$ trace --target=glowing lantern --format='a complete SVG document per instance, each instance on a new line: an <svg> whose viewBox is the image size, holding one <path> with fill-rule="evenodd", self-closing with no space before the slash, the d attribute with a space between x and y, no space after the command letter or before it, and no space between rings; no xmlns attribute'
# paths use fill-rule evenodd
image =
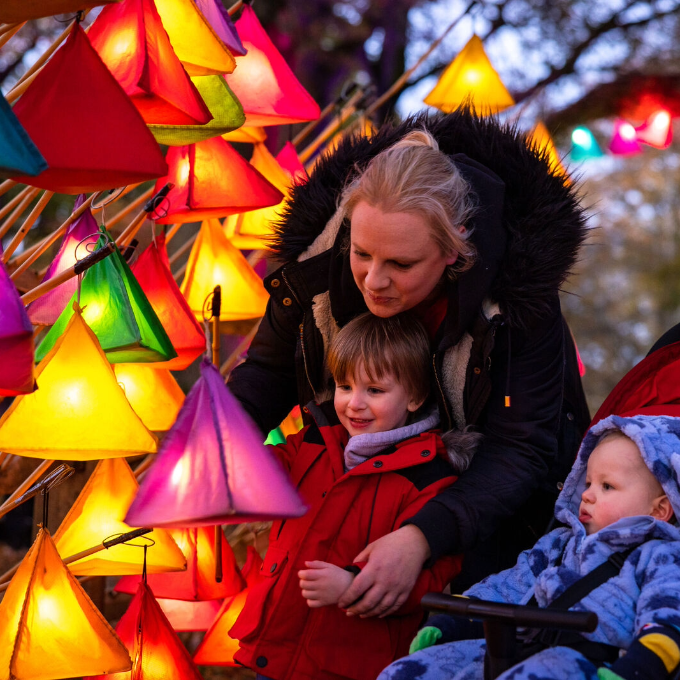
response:
<svg viewBox="0 0 680 680"><path fill-rule="evenodd" d="M170 167L168 176L157 184L158 191L169 181L176 186L167 194L167 216L155 220L161 224L170 224L180 222L192 222L213 217L219 217L278 204L283 198L282 194L273 186L226 142L218 137L184 147L170 147L167 158Z"/></svg>
<svg viewBox="0 0 680 680"><path fill-rule="evenodd" d="M473 35L464 48L444 71L435 87L427 96L424 102L449 114L470 98L477 111L485 115L496 113L514 105L515 101L502 82L487 56L481 40L477 35Z"/></svg>
<svg viewBox="0 0 680 680"><path fill-rule="evenodd" d="M546 155L547 157L550 169L553 174L559 176L566 176L566 171L562 163L552 138L545 125L540 120L531 131L527 134L527 143L530 147L534 147L538 152Z"/></svg>
<svg viewBox="0 0 680 680"><path fill-rule="evenodd" d="M671 117L668 111L662 109L653 113L642 126L635 129L637 139L655 148L664 149L671 145L672 139Z"/></svg>
<svg viewBox="0 0 680 680"><path fill-rule="evenodd" d="M132 266L132 271L169 337L171 342L177 353L177 357L166 362L155 363L154 368L164 368L170 370L182 370L188 367L206 348L205 336L203 330L196 320L192 311L181 292L170 270L165 244L165 235L161 234L149 245Z"/></svg>
<svg viewBox="0 0 680 680"><path fill-rule="evenodd" d="M240 251L228 241L218 220L205 220L189 254L185 277L181 286L181 290L196 317L201 320L204 301L216 285L222 286L222 302L220 316L220 321L229 321L262 317L265 311L268 295L261 280L250 266Z"/></svg>
<svg viewBox="0 0 680 680"><path fill-rule="evenodd" d="M149 125L150 129L159 143L177 146L187 145L227 133L243 125L245 118L241 104L236 98L224 79L220 76L196 76L191 79L210 111L212 118L206 125Z"/></svg>
<svg viewBox="0 0 680 680"><path fill-rule="evenodd" d="M116 248L113 254L88 269L82 280L79 303L83 310L83 318L95 334L110 363L154 362L165 361L177 356L168 336L124 258ZM41 360L49 352L63 332L73 314L73 304L68 304L36 350L36 360ZM107 235L103 232L98 242L98 247L103 247Z"/></svg>
<svg viewBox="0 0 680 680"><path fill-rule="evenodd" d="M196 0L197 7L223 43L228 47L233 56L245 56L246 50L241 42L236 29L224 5L218 0Z"/></svg>
<svg viewBox="0 0 680 680"><path fill-rule="evenodd" d="M264 142L267 138L265 130L261 127L241 127L236 130L222 135L223 139L230 142L238 142L254 144L258 142Z"/></svg>
<svg viewBox="0 0 680 680"><path fill-rule="evenodd" d="M34 390L33 368L34 358L33 328L19 295L4 266L0 260L0 356L2 360L0 364L0 396L10 396L29 393Z"/></svg>
<svg viewBox="0 0 680 680"><path fill-rule="evenodd" d="M300 184L308 181L308 175L297 154L294 147L291 142L286 142L275 158L280 166L292 176L294 182Z"/></svg>
<svg viewBox="0 0 680 680"><path fill-rule="evenodd" d="M126 516L126 523L137 526L195 526L265 520L280 517L296 517L302 515L306 509L284 470L262 443L262 436L226 387L218 369L204 359L201 368L201 376L188 395L175 424L164 440L156 461L145 476L138 493Z"/></svg>
<svg viewBox="0 0 680 680"><path fill-rule="evenodd" d="M77 306L63 334L35 371L38 388L34 393L16 398L0 419L0 450L30 457L70 460L88 460L154 453L157 448L157 439L143 424L128 402L95 336L83 320L80 310Z"/></svg>
<svg viewBox="0 0 680 680"><path fill-rule="evenodd" d="M111 673L130 670L131 662L127 650L77 581L62 562L47 530L42 528L11 582L0 607L0 678L16 680L52 680L76 677L96 673Z"/></svg>
<svg viewBox="0 0 680 680"><path fill-rule="evenodd" d="M167 619L160 608L147 584L141 582L136 594L116 628L116 632L129 651L133 662L132 671L124 674L95 676L99 679L120 680L203 680L183 644L172 629Z"/></svg>
<svg viewBox="0 0 680 680"><path fill-rule="evenodd" d="M89 253L88 247L95 244L99 236L99 228L89 208L68 227L59 250L46 272L43 281L47 281L76 264L77 259L81 259ZM77 277L73 277L45 294L29 305L28 310L29 318L33 324L52 325L63 311L77 289ZM75 202L74 211L80 207L85 199L85 195L80 193Z"/></svg>
<svg viewBox="0 0 680 680"><path fill-rule="evenodd" d="M238 640L229 636L229 632L243 609L248 594L251 588L264 579L260 571L262 560L252 546L248 546L248 558L244 566L243 572L248 584L248 588L237 595L225 601L213 623L194 654L194 662L200 665L237 666L233 659L234 655L239 648Z"/></svg>
<svg viewBox="0 0 680 680"><path fill-rule="evenodd" d="M15 180L60 193L77 193L97 191L157 178L167 173L167 166L157 144L134 105L103 63L79 25L74 25L65 43L46 64L12 109L48 163L49 168L34 178L19 176ZM45 111L49 111L49 125L45 125Z"/></svg>
<svg viewBox="0 0 680 680"><path fill-rule="evenodd" d="M602 157L604 155L591 131L586 126L579 126L573 130L571 137L572 143L572 148L570 152L570 158L576 162Z"/></svg>
<svg viewBox="0 0 680 680"><path fill-rule="evenodd" d="M16 117L7 101L0 94L0 176L4 177L20 173L26 175L35 176L47 169L47 163Z"/></svg>
<svg viewBox="0 0 680 680"><path fill-rule="evenodd" d="M0 5L0 22L9 23L18 22L61 14L72 14L81 10L119 1L121 0L4 0Z"/></svg>
<svg viewBox="0 0 680 680"><path fill-rule="evenodd" d="M264 126L288 124L319 119L321 109L297 79L262 27L252 8L246 5L235 24L242 42L248 53L241 59L235 72L227 77L227 81L242 104L246 115L246 126Z"/></svg>
<svg viewBox="0 0 680 680"><path fill-rule="evenodd" d="M175 52L190 76L230 74L236 66L234 58L228 48L201 12L195 0L154 0L157 9Z"/></svg>
<svg viewBox="0 0 680 680"><path fill-rule="evenodd" d="M147 124L206 124L211 118L211 114L174 52L155 6L153 0L126 0L120 4L105 7L89 30L88 37L104 63L131 99Z"/></svg>
<svg viewBox="0 0 680 680"><path fill-rule="evenodd" d="M633 155L641 153L642 149L636 138L636 132L634 127L629 123L620 119L615 121L614 126L614 133L609 146L609 150L616 155Z"/></svg>
<svg viewBox="0 0 680 680"><path fill-rule="evenodd" d="M132 527L124 523L123 519L139 485L128 463L123 459L108 459L100 461L54 536L54 542L59 553L64 558L74 555L97 545L113 536L131 531ZM68 564L69 569L73 575L110 575L141 574L143 566L143 550L131 545L120 544ZM186 561L182 552L166 530L157 529L146 535L156 543L147 550L147 570L150 573L186 570Z"/></svg>

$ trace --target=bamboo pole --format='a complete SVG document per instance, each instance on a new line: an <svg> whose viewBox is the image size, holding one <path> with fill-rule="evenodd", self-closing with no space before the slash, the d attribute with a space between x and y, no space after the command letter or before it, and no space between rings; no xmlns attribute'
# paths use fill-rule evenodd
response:
<svg viewBox="0 0 680 680"><path fill-rule="evenodd" d="M238 362L241 355L246 351L256 334L260 324L260 320L257 320L249 332L242 339L238 345L224 363L220 366L220 373L224 378L228 375Z"/></svg>
<svg viewBox="0 0 680 680"><path fill-rule="evenodd" d="M43 460L40 464L19 486L14 492L0 507L0 516L1 518L20 504L15 502L21 496L44 474L55 461L53 460Z"/></svg>
<svg viewBox="0 0 680 680"><path fill-rule="evenodd" d="M5 460L11 455L7 452L0 452L0 471L1 469L2 471Z"/></svg>
<svg viewBox="0 0 680 680"><path fill-rule="evenodd" d="M0 227L0 239L4 237L16 221L27 208L40 191L40 189L36 189L31 187L23 199Z"/></svg>
<svg viewBox="0 0 680 680"><path fill-rule="evenodd" d="M139 481L143 475L150 467L158 454L148 454L137 467L134 471L134 474L137 480Z"/></svg>
<svg viewBox="0 0 680 680"><path fill-rule="evenodd" d="M291 143L296 148L322 120L333 111L334 108L340 104L337 100L328 104L321 112L319 118L308 123L293 139Z"/></svg>
<svg viewBox="0 0 680 680"><path fill-rule="evenodd" d="M25 187L4 206L0 210L0 219L3 219L19 205L34 189L33 187Z"/></svg>
<svg viewBox="0 0 680 680"><path fill-rule="evenodd" d="M12 22L14 23L0 24L0 35L2 35L9 31L10 31L22 22Z"/></svg>
<svg viewBox="0 0 680 680"><path fill-rule="evenodd" d="M134 200L110 219L105 222L108 229L114 226L121 220L144 204L154 195L155 190L155 186L152 186L146 191Z"/></svg>
<svg viewBox="0 0 680 680"><path fill-rule="evenodd" d="M178 271L173 274L173 277L178 284L180 279L183 276L186 270L188 262L186 262L177 270Z"/></svg>
<svg viewBox="0 0 680 680"><path fill-rule="evenodd" d="M180 228L184 223L176 223L170 228L166 234L166 240L165 238L166 245L169 243L172 238L176 235Z"/></svg>
<svg viewBox="0 0 680 680"><path fill-rule="evenodd" d="M0 48L2 48L23 26L25 22L23 22L16 25L3 33L0 37Z"/></svg>
<svg viewBox="0 0 680 680"><path fill-rule="evenodd" d="M122 250L127 246L128 246L136 234L147 219L149 214L146 210L142 210L132 221L118 237L116 240L116 245Z"/></svg>
<svg viewBox="0 0 680 680"><path fill-rule="evenodd" d="M239 0L227 9L228 13L231 16L235 14L243 5L243 0Z"/></svg>
<svg viewBox="0 0 680 680"><path fill-rule="evenodd" d="M6 180L0 184L0 196L4 195L10 189L18 183L14 180L8 179Z"/></svg>
<svg viewBox="0 0 680 680"><path fill-rule="evenodd" d="M54 192L46 190L20 228L16 233L10 243L7 247L2 257L3 262L6 264L13 253L23 240L54 194Z"/></svg>

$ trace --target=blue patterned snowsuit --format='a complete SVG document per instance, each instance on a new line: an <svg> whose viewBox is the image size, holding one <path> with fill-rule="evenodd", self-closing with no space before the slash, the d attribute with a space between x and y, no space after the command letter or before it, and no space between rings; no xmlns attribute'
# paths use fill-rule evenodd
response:
<svg viewBox="0 0 680 680"><path fill-rule="evenodd" d="M611 416L593 427L585 437L576 462L557 501L555 516L569 527L556 529L540 539L531 550L523 552L513 568L487 578L466 591L466 595L498 602L526 604L534 594L539 606L545 607L574 582L593 570L614 553L639 545L628 557L619 574L592 591L571 610L594 611L600 620L596 631L584 637L628 650L649 624L660 624L672 631L680 629L680 528L646 516L624 518L588 537L578 518L578 509L585 483L587 458L607 430L620 429L636 443L646 464L661 483L676 514L680 519L680 419L658 416L641 416L626 418ZM379 680L483 680L484 640L465 640L431 647L393 663L379 676ZM501 675L502 680L568 680L597 679L597 667L577 652L567 647L553 647L532 656Z"/></svg>

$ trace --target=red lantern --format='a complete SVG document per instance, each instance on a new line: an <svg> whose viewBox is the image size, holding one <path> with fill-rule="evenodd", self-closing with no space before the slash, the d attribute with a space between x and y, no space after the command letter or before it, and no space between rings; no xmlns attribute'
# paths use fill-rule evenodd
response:
<svg viewBox="0 0 680 680"><path fill-rule="evenodd" d="M298 156L294 146L289 140L277 154L276 159L281 166L292 176L294 182L298 184L305 183L308 179L308 175Z"/></svg>
<svg viewBox="0 0 680 680"><path fill-rule="evenodd" d="M661 109L651 114L644 124L635 129L637 139L655 148L664 149L671 145L672 139L671 117L668 111Z"/></svg>

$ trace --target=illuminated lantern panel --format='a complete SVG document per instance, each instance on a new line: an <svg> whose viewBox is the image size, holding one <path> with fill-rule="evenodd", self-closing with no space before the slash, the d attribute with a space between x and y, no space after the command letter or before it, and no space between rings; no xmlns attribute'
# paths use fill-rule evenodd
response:
<svg viewBox="0 0 680 680"><path fill-rule="evenodd" d="M130 405L116 380L114 373L95 336L83 320L77 305L64 333L36 369L37 389L34 393L16 398L0 420L0 450L30 457L69 460L88 460L154 453L157 448L157 439L143 424Z"/></svg>
<svg viewBox="0 0 680 680"><path fill-rule="evenodd" d="M113 363L152 362L166 361L175 358L177 355L162 325L125 260L116 247L113 253L88 269L82 280L80 298L84 320L95 334L109 361ZM64 310L40 344L36 352L36 360L42 360L61 336L73 313L72 302ZM105 246L107 234L103 232L98 242L98 247ZM76 301L77 293L71 300Z"/></svg>
<svg viewBox="0 0 680 680"><path fill-rule="evenodd" d="M0 4L0 22L13 23L61 14L73 14L79 10L90 8L113 2L117 2L121 0L3 0Z"/></svg>
<svg viewBox="0 0 680 680"><path fill-rule="evenodd" d="M108 189L156 178L166 174L167 166L157 144L134 105L103 63L79 25L74 25L66 41L38 73L35 79L14 106L13 111L50 166L34 178L19 176L13 179L38 187L61 193L76 194ZM49 111L49 125L45 121L45 111Z"/></svg>
<svg viewBox="0 0 680 680"><path fill-rule="evenodd" d="M669 112L663 109L655 112L651 115L643 125L635 129L637 139L655 148L664 149L671 145L672 139L671 117Z"/></svg>
<svg viewBox="0 0 680 680"><path fill-rule="evenodd" d="M570 152L570 158L576 162L602 157L604 155L591 131L586 126L579 126L573 130L571 137L572 143L572 148Z"/></svg>
<svg viewBox="0 0 680 680"><path fill-rule="evenodd" d="M88 31L88 38L103 61L135 105L147 124L206 124L212 116L175 53L157 11L153 0L126 0L122 3L105 7Z"/></svg>
<svg viewBox="0 0 680 680"><path fill-rule="evenodd" d="M37 175L47 169L47 163L16 117L7 101L0 94L0 178L18 174L33 176Z"/></svg>
<svg viewBox="0 0 680 680"><path fill-rule="evenodd" d="M226 387L218 369L205 359L201 366L201 376L188 395L175 424L164 440L156 461L145 476L138 493L126 516L126 523L137 526L201 526L301 516L306 508L284 470L263 443L261 434Z"/></svg>
<svg viewBox="0 0 680 680"><path fill-rule="evenodd" d="M258 318L264 315L268 298L268 294L261 280L238 249L228 241L222 229L222 225L216 220L208 220L203 223L191 250L184 279L181 286L181 290L196 318L201 319L204 301L217 284L222 288L222 301L220 315L220 321Z"/></svg>
<svg viewBox="0 0 680 680"><path fill-rule="evenodd" d="M175 52L190 76L215 75L230 73L236 68L235 60L228 48L199 9L196 0L154 0L157 9Z"/></svg>
<svg viewBox="0 0 680 680"><path fill-rule="evenodd" d="M11 396L30 393L34 390L34 379L33 375L34 353L33 328L20 297L2 262L0 263L0 396Z"/></svg>
<svg viewBox="0 0 680 680"><path fill-rule="evenodd" d="M609 146L610 153L617 155L634 155L642 152L642 148L636 138L636 132L634 127L629 123L623 120L617 119L614 124L614 133Z"/></svg>
<svg viewBox="0 0 680 680"><path fill-rule="evenodd" d="M246 52L228 12L220 0L196 0L197 7L220 39L234 56L244 56Z"/></svg>
<svg viewBox="0 0 680 680"><path fill-rule="evenodd" d="M535 148L538 152L546 155L548 160L551 172L556 175L563 176L567 174L553 141L552 137L543 123L540 120L533 129L529 133L527 137L527 144L531 147Z"/></svg>
<svg viewBox="0 0 680 680"><path fill-rule="evenodd" d="M41 528L35 541L12 580L0 606L0 677L21 680L53 680L87 675L128 671L131 667L130 657L124 645L62 562L47 530Z"/></svg>
<svg viewBox="0 0 680 680"><path fill-rule="evenodd" d="M298 156L294 146L288 140L276 156L276 159L280 166L290 174L296 184L302 184L308 180L308 175Z"/></svg>
<svg viewBox="0 0 680 680"><path fill-rule="evenodd" d="M124 523L123 519L139 485L127 462L123 459L110 459L100 461L54 536L54 543L63 559L91 548L116 535L128 532L134 528ZM69 564L68 568L74 576L142 574L144 551L132 545L119 544ZM182 552L166 530L156 529L145 536L155 542L147 551L147 572L152 573L186 570L186 560ZM146 539L138 539L137 544Z"/></svg>
<svg viewBox="0 0 680 680"><path fill-rule="evenodd" d="M240 128L229 133L222 135L222 138L230 142L240 142L254 144L258 142L264 142L267 138L265 130L261 127L240 127Z"/></svg>
<svg viewBox="0 0 680 680"><path fill-rule="evenodd" d="M58 274L75 265L78 259L82 259L88 255L99 237L99 227L89 208L68 227L58 252L46 272L42 282L48 281ZM72 277L36 300L27 307L29 318L33 324L53 325L77 290L77 277ZM80 194L75 201L74 211L80 207L85 199L85 194Z"/></svg>
<svg viewBox="0 0 680 680"><path fill-rule="evenodd" d="M156 602L152 592L146 584L140 583L136 594L116 628L116 632L127 648L133 661L132 673L103 676L95 676L100 680L106 679L111 680L203 680L183 644L172 629L167 619Z"/></svg>
<svg viewBox="0 0 680 680"><path fill-rule="evenodd" d="M469 98L477 111L481 114L487 115L499 112L515 104L514 100L502 82L487 56L481 40L477 35L473 35L469 42L444 71L434 89L427 96L423 102L447 113L454 111Z"/></svg>
<svg viewBox="0 0 680 680"><path fill-rule="evenodd" d="M235 24L242 42L247 51L247 55L239 60L238 67L226 80L242 104L246 115L246 125L250 127L289 124L319 119L320 109L318 105L297 79L262 27L251 6L245 5L241 15Z"/></svg>

